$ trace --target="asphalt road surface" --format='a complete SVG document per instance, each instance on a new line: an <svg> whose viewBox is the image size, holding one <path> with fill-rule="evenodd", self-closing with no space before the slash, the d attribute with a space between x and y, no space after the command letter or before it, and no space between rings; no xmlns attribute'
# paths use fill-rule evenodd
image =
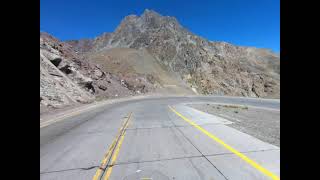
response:
<svg viewBox="0 0 320 180"><path fill-rule="evenodd" d="M79 113L67 118L40 126L40 178L44 180L58 179L67 180L73 179L77 180L86 179L135 180L216 180L225 179L231 180L268 179L280 179L280 148L257 139L249 135L227 126L231 122L225 119L199 111L184 105L184 103L201 102L227 103L254 106L280 110L280 100L268 100L249 98L221 97L194 97L163 97L138 99L100 106L83 113Z"/></svg>

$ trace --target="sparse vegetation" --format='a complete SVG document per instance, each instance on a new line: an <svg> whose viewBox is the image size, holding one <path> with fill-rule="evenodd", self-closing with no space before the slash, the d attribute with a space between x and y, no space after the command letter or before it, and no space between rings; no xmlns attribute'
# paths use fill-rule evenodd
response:
<svg viewBox="0 0 320 180"><path fill-rule="evenodd" d="M239 109L248 110L248 107L247 106L235 105L221 105L226 108L230 108Z"/></svg>

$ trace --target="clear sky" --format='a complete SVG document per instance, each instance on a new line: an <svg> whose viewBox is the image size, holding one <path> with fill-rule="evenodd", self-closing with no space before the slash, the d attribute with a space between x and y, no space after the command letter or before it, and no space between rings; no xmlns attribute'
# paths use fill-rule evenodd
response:
<svg viewBox="0 0 320 180"><path fill-rule="evenodd" d="M123 18L130 14L141 15L145 9L151 9L163 15L176 17L181 24L190 31L207 39L213 41L225 41L236 45L249 46L253 46L263 48L268 48L278 53L280 50L280 0L188 0L40 0L40 30L47 32L62 40L66 40L86 38L93 38L105 32L113 32Z"/></svg>

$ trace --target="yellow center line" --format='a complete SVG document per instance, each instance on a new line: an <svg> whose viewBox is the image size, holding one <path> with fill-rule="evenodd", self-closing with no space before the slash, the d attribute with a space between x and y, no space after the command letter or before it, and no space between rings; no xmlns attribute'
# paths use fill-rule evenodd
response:
<svg viewBox="0 0 320 180"><path fill-rule="evenodd" d="M120 151L120 149L124 139L126 131L124 131L120 139L117 147L115 151L113 156L112 157L111 163L109 168L108 168L104 178L105 180L109 180L109 178L111 174L113 166L115 163L117 158ZM127 125L125 128L126 129L128 127L129 123L129 121Z"/></svg>
<svg viewBox="0 0 320 180"><path fill-rule="evenodd" d="M192 121L185 117L170 106L168 106L170 109L172 111L184 120L199 130L212 139L217 142L236 155L245 161L253 167L258 170L265 175L269 177L274 180L280 180L280 178L254 161L252 160L248 157L227 144L217 137L207 131Z"/></svg>
<svg viewBox="0 0 320 180"><path fill-rule="evenodd" d="M123 132L127 127L132 113L130 113L127 120L125 121L119 129L118 133L116 137L113 141L107 152L104 157L101 163L101 164L95 174L93 178L93 180L99 180L102 173L104 172L106 164L108 161L112 153L112 151L116 145L117 143L117 141L122 134Z"/></svg>

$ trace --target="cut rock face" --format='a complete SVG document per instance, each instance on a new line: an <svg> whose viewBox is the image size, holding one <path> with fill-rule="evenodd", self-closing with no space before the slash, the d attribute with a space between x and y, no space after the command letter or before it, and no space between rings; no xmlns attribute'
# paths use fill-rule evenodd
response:
<svg viewBox="0 0 320 180"><path fill-rule="evenodd" d="M80 103L89 103L93 101L98 97L108 98L113 97L117 94L119 96L127 96L133 94L130 90L121 86L117 77L113 75L105 73L98 68L98 66L92 64L76 54L74 50L67 44L63 43L46 33L40 33L40 107L47 108L59 108ZM110 87L115 86L117 87Z"/></svg>
<svg viewBox="0 0 320 180"><path fill-rule="evenodd" d="M41 104L47 106L55 107L55 108L74 103L79 102L85 103L93 101L93 97L83 90L78 87L78 85L73 82L67 77L44 56L40 50L40 98L42 99Z"/></svg>

